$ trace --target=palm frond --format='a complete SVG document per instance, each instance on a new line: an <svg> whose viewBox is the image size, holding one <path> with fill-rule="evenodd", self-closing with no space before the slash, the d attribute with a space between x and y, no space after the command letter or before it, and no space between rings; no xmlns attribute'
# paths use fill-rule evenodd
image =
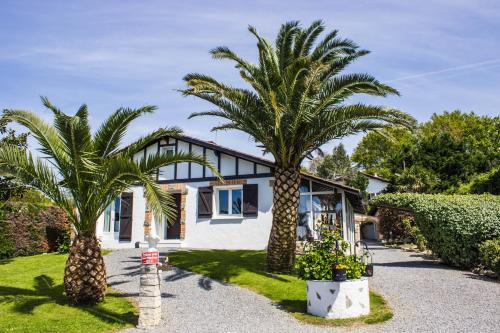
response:
<svg viewBox="0 0 500 333"><path fill-rule="evenodd" d="M165 128L161 128L154 131L145 136L141 137L124 148L117 151L115 154L120 154L127 157L132 158L138 152L148 144L159 140L167 136L172 136L181 135L182 133L181 129L177 127L169 127Z"/></svg>
<svg viewBox="0 0 500 333"><path fill-rule="evenodd" d="M112 153L119 149L119 146L128 127L132 121L147 113L151 113L157 108L154 106L149 106L149 105L137 109L121 108L116 111L105 121L104 121L95 134L94 139L94 143L97 155L103 157Z"/></svg>
<svg viewBox="0 0 500 333"><path fill-rule="evenodd" d="M35 159L29 151L24 151L13 145L2 145L0 148L0 167L3 171L4 175L11 175L27 185L37 189L53 201L57 203L68 215L70 219L74 224L78 225L78 219L73 212L74 204L72 198L68 196L60 185L60 180L49 166L39 158Z"/></svg>

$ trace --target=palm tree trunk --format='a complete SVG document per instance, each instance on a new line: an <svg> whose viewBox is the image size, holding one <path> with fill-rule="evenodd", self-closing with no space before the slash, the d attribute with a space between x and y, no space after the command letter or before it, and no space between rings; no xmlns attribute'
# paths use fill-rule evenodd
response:
<svg viewBox="0 0 500 333"><path fill-rule="evenodd" d="M64 285L67 296L72 304L93 304L103 300L107 288L105 264L100 249L100 245L94 233L88 234L80 234L76 236L70 250L69 256L66 263L64 278Z"/></svg>
<svg viewBox="0 0 500 333"><path fill-rule="evenodd" d="M274 175L275 179L273 189L273 220L272 227L268 244L267 257L267 267L269 271L286 273L292 271L294 266L296 242L296 236L298 208L300 195L299 191L300 179L300 173L298 169L294 168L285 168L276 167Z"/></svg>

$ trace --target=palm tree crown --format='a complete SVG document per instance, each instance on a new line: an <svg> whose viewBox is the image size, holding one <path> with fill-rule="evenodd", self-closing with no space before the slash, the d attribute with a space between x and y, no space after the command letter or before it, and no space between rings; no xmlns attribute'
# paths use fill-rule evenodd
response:
<svg viewBox="0 0 500 333"><path fill-rule="evenodd" d="M179 134L180 130L174 127L159 129L141 138L124 148L119 147L130 123L142 115L153 112L156 107L146 106L136 109L122 108L113 113L99 128L93 136L88 121L87 105L82 105L74 116L68 116L53 105L46 98L42 98L43 104L54 113L54 126L49 125L34 113L20 110L5 110L4 117L26 127L39 144L43 158L37 158L29 151L25 152L9 145L0 148L0 167L29 185L39 190L61 207L66 213L77 231L84 233L94 233L97 219L111 202L122 192L135 183L143 183L148 205L159 218L166 216L173 217L176 209L169 209L175 204L170 195L154 181L157 169L170 164L189 161L206 165L211 168L202 157L184 153L179 153L172 155L161 154L144 157L137 161L134 156L145 144L158 139L166 135Z"/></svg>
<svg viewBox="0 0 500 333"><path fill-rule="evenodd" d="M193 95L208 101L217 106L218 110L194 113L190 117L206 115L221 117L229 121L212 130L238 129L249 134L274 156L276 163L283 167L297 167L304 159L326 142L360 132L381 128L388 124L407 125L412 124L412 118L401 111L376 105L368 105L360 103L350 104L346 103L348 98L356 94L365 94L377 96L385 96L399 93L394 89L378 81L369 74L339 74L353 61L369 52L361 49L351 40L340 38L337 30L330 32L320 42L315 42L324 30L322 21L317 21L307 28L301 28L298 22L290 22L282 25L274 46L259 35L254 27L249 27L249 31L257 38L258 65L245 60L226 47L217 47L210 52L215 59L228 59L234 62L242 79L253 89L237 88L224 84L209 76L200 74L187 74L184 79L190 88L181 91L186 95Z"/></svg>

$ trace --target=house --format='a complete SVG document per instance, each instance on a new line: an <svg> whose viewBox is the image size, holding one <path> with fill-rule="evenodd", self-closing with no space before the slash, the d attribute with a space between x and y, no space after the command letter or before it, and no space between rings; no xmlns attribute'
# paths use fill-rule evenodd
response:
<svg viewBox="0 0 500 333"><path fill-rule="evenodd" d="M104 248L121 248L145 246L144 238L146 234L157 234L161 239L159 247L213 248L218 249L266 249L272 222L273 174L274 162L188 136L167 136L160 140L150 143L135 155L136 159L161 152L172 154L176 152L191 152L204 156L216 167L224 177L223 181L217 179L209 169L194 163L180 163L162 168L157 172L157 181L163 188L172 193L177 205L177 219L173 221L157 221L148 209L141 184L131 187L112 203L99 219L96 233ZM320 221L341 230L343 237L352 244L354 243L354 213L363 210L360 191L344 185L306 174L301 175L299 219L297 232L299 240L309 236L317 237L316 230Z"/></svg>
<svg viewBox="0 0 500 333"><path fill-rule="evenodd" d="M368 179L368 185L366 191L368 194L370 199L383 192L384 192L390 183L389 181L381 177L376 174L371 174L363 173Z"/></svg>

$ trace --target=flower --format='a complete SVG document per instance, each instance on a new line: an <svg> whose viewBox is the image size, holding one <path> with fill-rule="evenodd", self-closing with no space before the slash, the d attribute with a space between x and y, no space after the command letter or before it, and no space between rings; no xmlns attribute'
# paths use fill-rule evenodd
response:
<svg viewBox="0 0 500 333"><path fill-rule="evenodd" d="M338 264L334 267L337 269L347 269L347 265L343 264Z"/></svg>

